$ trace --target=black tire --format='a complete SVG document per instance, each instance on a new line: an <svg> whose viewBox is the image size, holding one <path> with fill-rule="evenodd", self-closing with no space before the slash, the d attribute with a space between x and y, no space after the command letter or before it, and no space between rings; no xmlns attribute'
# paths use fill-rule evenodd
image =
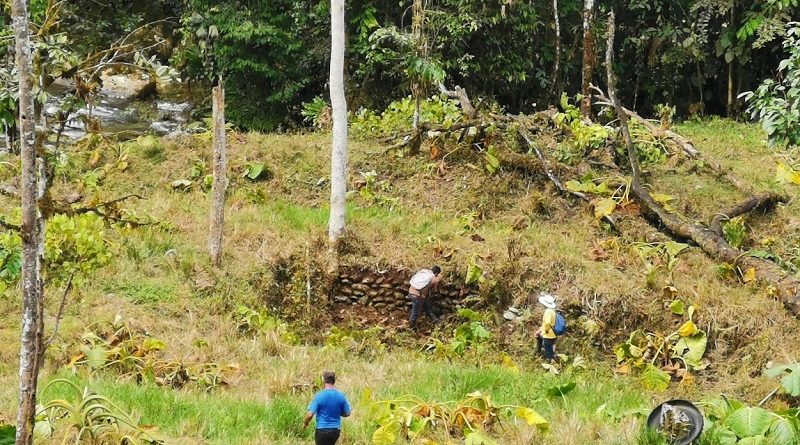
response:
<svg viewBox="0 0 800 445"><path fill-rule="evenodd" d="M704 423L704 417L701 411L694 405L690 402L685 400L669 400L656 407L649 415L647 421L648 428L654 429L660 431L662 426L662 410L665 404L679 410L688 417L690 425L690 429L684 436L674 439L671 443L674 445L689 445L697 439L702 434Z"/></svg>

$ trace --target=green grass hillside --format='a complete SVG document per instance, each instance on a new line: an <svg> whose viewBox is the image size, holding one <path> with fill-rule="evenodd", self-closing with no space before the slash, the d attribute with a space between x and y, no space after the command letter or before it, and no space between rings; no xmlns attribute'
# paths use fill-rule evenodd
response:
<svg viewBox="0 0 800 445"><path fill-rule="evenodd" d="M415 333L405 329L405 313L328 304L324 281L329 165L329 135L230 134L231 179L225 226L225 252L222 271L211 267L207 256L208 200L203 178L209 173L208 140L202 135L173 140L146 138L123 144L88 140L69 148L54 185L54 195L77 193L95 203L133 193L141 195L118 205L136 226L111 224L102 233L112 257L106 266L76 282L57 337L47 354L42 382L65 378L108 398L141 425L151 425L171 443L250 444L311 444L311 432L302 430L302 417L323 369L335 369L355 412L345 423L342 444L369 444L379 423L365 391L376 401L416 396L427 402L456 402L478 390L498 405L530 406L550 423L547 431L512 420L490 432L501 444L659 444L642 432L643 415L667 398L712 399L722 393L755 405L778 384L761 373L769 363L795 363L800 351L800 322L787 313L766 284L729 273L695 246L686 248L674 258L647 255L644 248L669 239L629 207L617 210L618 232L598 222L589 206L558 195L546 179L501 166L495 174L485 170L482 155L463 149L445 157L393 155L379 141L351 140L351 186L341 264L378 270L441 265L448 283L463 283L470 267L483 270L485 281L473 289L483 302L474 308L491 337L471 344L464 354L445 353L464 317L448 312L445 325ZM645 381L640 374L618 364L613 350L636 330L666 336L689 320L668 308L676 298L695 309L691 320L709 336L702 368L663 385ZM771 151L758 127L722 120L685 123L676 129L758 190L798 191L775 181L776 162L797 163ZM744 197L692 162L677 159L647 166L647 181L652 191L672 196L670 206L704 222ZM794 267L800 266L800 206L795 198L766 215L750 215L739 234L744 249L769 251ZM19 347L19 290L11 285L0 294L0 424L14 421ZM565 357L556 374L542 367L533 350L538 311L534 296L543 289L557 294L568 312L571 331L557 346ZM511 304L533 311L529 321L508 324L496 313ZM58 285L47 289L47 332L52 330L61 294ZM58 383L39 393L42 402L72 396L66 386ZM462 443L437 429L415 443ZM0 182L16 176L16 158L0 161ZM796 405L797 400L780 393L766 404L776 410ZM61 426L44 443L60 443L67 429ZM14 201L0 196L3 209L13 209ZM264 168L255 181L245 175Z"/></svg>

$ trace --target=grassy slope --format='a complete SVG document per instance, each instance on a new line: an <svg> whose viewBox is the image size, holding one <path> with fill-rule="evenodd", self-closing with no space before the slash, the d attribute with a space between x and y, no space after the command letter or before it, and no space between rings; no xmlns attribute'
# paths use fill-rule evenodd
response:
<svg viewBox="0 0 800 445"><path fill-rule="evenodd" d="M340 374L341 386L355 401L366 386L382 399L410 393L434 400L455 400L473 390L484 390L503 403L530 404L554 424L546 437L524 428L507 433L502 443L635 443L639 420L631 415L670 395L691 397L723 391L753 401L769 391L771 382L754 378L769 357L782 362L796 358L798 321L786 316L777 302L769 300L763 287L716 278L716 265L695 248L682 256L673 281L682 296L700 307L696 322L712 332L712 370L697 377L694 385L674 385L667 394L650 394L634 378L612 375L607 354L587 372L558 377L543 373L528 353L529 346L521 336L509 348L523 368L519 375L500 367L431 362L427 355L402 349L367 357L351 355L346 349L288 345L270 336L253 340L238 336L226 309L234 303L257 304L264 290L253 286L251 278L277 258L297 255L323 236L327 215L327 189L316 183L327 175L327 135L281 136L249 134L245 142L231 141L232 166L236 170L250 160L264 160L274 176L269 182L254 184L235 178L226 225L226 269L221 275L209 271L206 258L207 200L203 192L176 193L167 187L171 181L186 177L198 153L197 142L168 143L163 154L132 150L129 170L109 176L102 188L105 197L141 191L148 199L129 205L139 213L167 222L169 227L111 231L117 260L81 286L63 324L60 343L51 353L45 376L64 375L54 364L69 357L69 347L89 323L122 315L129 323L167 341L166 358L191 362L237 363L242 369L226 391L172 390L115 382L112 375L75 377L175 437L205 438L212 443L310 443L309 437L296 429L310 393L292 391L294 385L313 381L320 369L335 368ZM654 230L644 225L616 240L608 260L592 261L590 253L599 241L613 238L595 223L587 211L552 196L541 180L508 173L488 176L460 163L450 162L444 175L431 174L435 167L424 157L388 161L377 144L356 141L352 148L353 172L375 170L391 187L381 195L398 200L392 207L371 205L355 195L349 216L350 241L357 249L348 262L415 267L441 261L450 280L460 280L468 259L475 254L494 278L511 281L515 297L523 303L534 289L552 288L571 305L594 301L583 309L607 324L597 341L608 348L625 330L635 328L665 330L680 323L664 313L660 287L668 278L660 274L655 290L648 289L642 262L628 245L651 236ZM681 126L680 131L759 187L773 187L774 162L756 128L722 121ZM652 187L677 197L679 208L704 219L736 200L738 195L705 175L693 176L692 183L660 166ZM8 315L0 326L0 420L11 420L15 402L18 305L13 293L0 298L0 309ZM780 208L770 225L754 225L748 243L755 245L768 234L786 240L778 249L797 244L798 203ZM355 417L347 421L345 444L367 444L371 426L366 413L356 405ZM579 388L562 400L545 397L544 387L575 380ZM472 224L485 241L477 242L460 233L468 214L483 215ZM512 276L499 276L510 246L518 250ZM562 352L588 351L583 339L566 339ZM426 339L396 333L412 344L424 344ZM435 257L438 249L454 252L448 261ZM194 346L199 338L209 343L207 347Z"/></svg>

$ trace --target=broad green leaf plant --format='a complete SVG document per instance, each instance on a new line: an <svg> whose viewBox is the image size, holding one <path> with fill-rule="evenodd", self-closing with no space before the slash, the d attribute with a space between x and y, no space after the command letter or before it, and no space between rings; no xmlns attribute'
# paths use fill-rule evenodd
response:
<svg viewBox="0 0 800 445"><path fill-rule="evenodd" d="M740 95L748 104L747 110L753 119L758 120L769 137L770 144L780 146L800 145L800 22L789 22L786 28L786 35L783 46L789 57L779 62L777 79L767 79L754 91L746 92Z"/></svg>
<svg viewBox="0 0 800 445"><path fill-rule="evenodd" d="M723 396L715 399L705 401L701 403L706 419L704 436L721 445L749 445L796 444L800 439L800 433L797 409L792 409L780 411L772 411L756 406L749 406L741 402Z"/></svg>
<svg viewBox="0 0 800 445"><path fill-rule="evenodd" d="M491 433L495 427L507 427L508 422L516 420L545 432L549 426L548 421L532 408L523 406L495 404L490 395L479 392L468 393L461 401L437 402L429 402L411 395L389 400L374 400L371 391L367 388L362 396L362 406L368 406L368 417L377 425L370 442L375 445L391 445L403 443L417 443L414 441L431 435L444 436L450 439L464 437L465 443L480 444L494 444L498 443Z"/></svg>
<svg viewBox="0 0 800 445"><path fill-rule="evenodd" d="M653 332L638 330L631 333L627 341L617 346L614 350L621 369L628 370L635 369L640 371L643 385L650 389L658 391L666 390L673 376L683 379L687 378L691 371L704 369L707 365L703 360L708 341L706 332L698 328L692 320L695 310L693 305L688 306L681 300L677 299L669 304L670 311L676 315L686 316L687 320L683 322L677 330L666 336Z"/></svg>

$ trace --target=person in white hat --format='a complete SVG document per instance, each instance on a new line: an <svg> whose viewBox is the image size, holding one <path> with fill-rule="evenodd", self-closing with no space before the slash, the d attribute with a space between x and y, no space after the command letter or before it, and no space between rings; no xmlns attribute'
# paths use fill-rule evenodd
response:
<svg viewBox="0 0 800 445"><path fill-rule="evenodd" d="M538 300L545 308L542 320L542 326L536 331L537 347L537 352L540 354L543 348L545 358L549 361L553 361L555 357L555 344L557 336L554 330L557 318L555 309L557 306L554 296L544 293L539 296Z"/></svg>

